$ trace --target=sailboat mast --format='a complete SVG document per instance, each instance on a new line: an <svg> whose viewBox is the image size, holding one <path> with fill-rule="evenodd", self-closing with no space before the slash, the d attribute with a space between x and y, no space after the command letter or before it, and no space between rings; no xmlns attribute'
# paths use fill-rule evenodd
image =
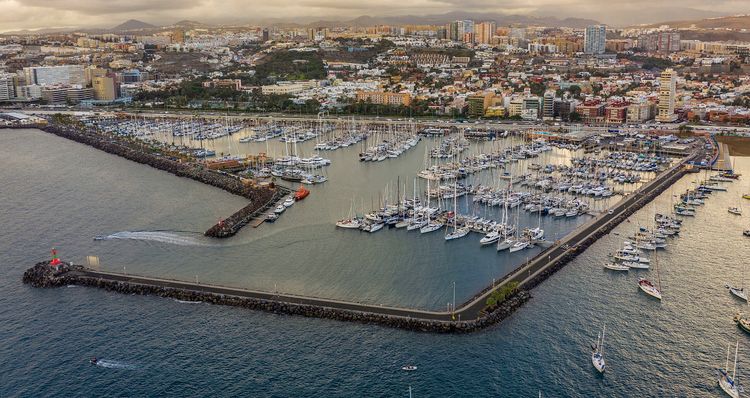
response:
<svg viewBox="0 0 750 398"><path fill-rule="evenodd" d="M606 329L606 325L605 325L602 332L602 335L600 347L600 352L602 356L604 355L604 351L603 349L604 345L604 341Z"/></svg>
<svg viewBox="0 0 750 398"><path fill-rule="evenodd" d="M730 353L731 344L728 344L727 351L727 353L726 357L724 370L727 371L728 371L728 361Z"/></svg>
<svg viewBox="0 0 750 398"><path fill-rule="evenodd" d="M738 340L736 343L736 346L735 355L733 373L732 378L735 379L737 366L738 345Z"/></svg>

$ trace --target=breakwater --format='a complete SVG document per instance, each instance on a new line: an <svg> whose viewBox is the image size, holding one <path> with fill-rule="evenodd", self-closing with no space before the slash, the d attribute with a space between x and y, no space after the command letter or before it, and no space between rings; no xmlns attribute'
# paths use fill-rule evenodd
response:
<svg viewBox="0 0 750 398"><path fill-rule="evenodd" d="M250 203L230 216L210 228L205 232L206 236L218 238L226 238L234 235L251 220L262 212L271 207L286 194L290 192L287 188L274 185L264 186L257 186L239 177L206 169L200 164L169 157L138 141L128 140L113 136L107 136L88 129L64 125L53 124L41 128L41 130L124 158L139 163L182 177L189 178L199 182L219 188L231 193L249 199Z"/></svg>
<svg viewBox="0 0 750 398"><path fill-rule="evenodd" d="M49 288L71 285L95 287L114 292L125 294L151 295L179 300L231 306L285 315L292 315L378 325L414 331L438 333L467 333L477 331L499 322L509 316L518 308L531 298L529 292L519 291L509 297L490 312L484 312L477 319L461 320L459 316L446 312L432 312L370 305L332 300L309 298L211 285L206 285L152 278L100 272L68 263L63 263L53 268L47 260L36 264L24 273L23 282L34 287Z"/></svg>
<svg viewBox="0 0 750 398"><path fill-rule="evenodd" d="M295 315L381 325L409 330L439 333L465 333L477 331L502 321L531 298L529 291L563 267L597 240L669 187L686 173L685 162L692 160L692 156L685 159L615 205L610 211L599 216L576 230L509 274L497 284L484 290L452 312L442 312L371 305L335 300L249 290L245 289L99 271L65 263L58 268L51 268L48 262L38 263L24 274L23 281L36 287L53 287L67 285L89 286L126 294L154 295L188 301L199 301L213 304L234 306L280 314ZM486 298L498 291L507 291L509 284L514 282L518 288L512 290L498 303L489 306Z"/></svg>

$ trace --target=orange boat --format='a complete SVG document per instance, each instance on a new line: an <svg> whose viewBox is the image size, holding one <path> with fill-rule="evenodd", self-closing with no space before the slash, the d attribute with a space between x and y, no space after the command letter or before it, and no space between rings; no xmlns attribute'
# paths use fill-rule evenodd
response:
<svg viewBox="0 0 750 398"><path fill-rule="evenodd" d="M310 191L305 188L301 186L300 186L298 190L295 192L294 196L295 200L299 201L302 200L307 197L310 193Z"/></svg>

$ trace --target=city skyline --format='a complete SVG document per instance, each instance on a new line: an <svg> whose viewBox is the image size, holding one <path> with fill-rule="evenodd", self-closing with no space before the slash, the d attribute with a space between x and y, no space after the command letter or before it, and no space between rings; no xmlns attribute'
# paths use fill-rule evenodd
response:
<svg viewBox="0 0 750 398"><path fill-rule="evenodd" d="M382 2L366 1L353 4L331 0L280 1L273 4L232 0L220 3L210 0L175 1L171 0L148 1L138 0L128 2L35 0L17 1L0 2L0 31L47 29L54 28L109 28L129 19L136 19L157 25L168 25L178 21L188 19L210 24L232 24L270 22L291 22L308 23L318 21L345 21L367 16L376 18L412 16L416 18L457 12L470 13L487 13L511 16L574 18L588 19L612 26L626 26L630 25L743 14L750 13L750 5L736 0L724 0L712 3L710 7L697 0L660 2L657 7L646 1L619 1L609 2L605 5L591 0L544 0L532 3L521 0L507 1L500 5L486 0L473 0L467 3L454 0L420 0L406 4L390 0Z"/></svg>

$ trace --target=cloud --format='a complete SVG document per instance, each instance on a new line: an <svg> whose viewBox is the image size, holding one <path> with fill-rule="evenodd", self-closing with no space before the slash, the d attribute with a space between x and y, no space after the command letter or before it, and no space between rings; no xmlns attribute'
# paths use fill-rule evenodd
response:
<svg viewBox="0 0 750 398"><path fill-rule="evenodd" d="M97 0L0 0L0 29L5 30L67 26L94 27L110 27L130 18L156 24L168 24L183 19L191 19L209 23L232 22L249 22L274 18L299 18L310 20L314 18L332 20L362 16L431 15L457 11L589 18L616 25L653 22L688 18L707 17L750 12L750 3L746 0L714 0L707 4L704 0L612 0L606 1L592 0L403 0L273 0Z"/></svg>

